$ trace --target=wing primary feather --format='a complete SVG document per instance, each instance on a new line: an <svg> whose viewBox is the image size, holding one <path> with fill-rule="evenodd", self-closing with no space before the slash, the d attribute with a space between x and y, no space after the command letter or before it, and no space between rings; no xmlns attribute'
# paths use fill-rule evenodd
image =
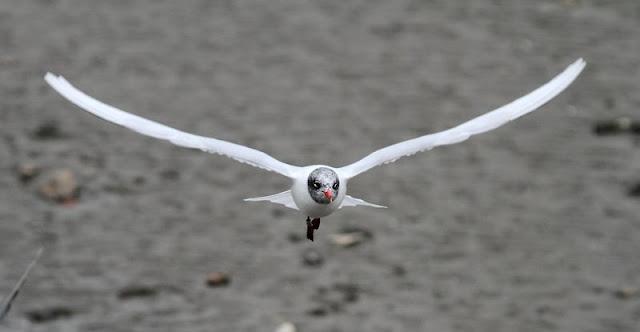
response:
<svg viewBox="0 0 640 332"><path fill-rule="evenodd" d="M249 165L278 173L293 178L299 167L284 163L263 152L237 144L213 138L190 134L150 120L128 113L97 100L76 88L64 78L48 72L44 78L47 83L65 98L82 109L98 117L147 136L169 141L177 145L226 156L238 161Z"/></svg>
<svg viewBox="0 0 640 332"><path fill-rule="evenodd" d="M393 162L402 157L412 155L416 153L431 149L437 146L455 144L463 141L474 135L489 131L499 127L513 120L537 109L549 101L563 91L575 80L585 67L586 63L581 57L570 65L561 73L545 84L526 95L510 103L455 127L441 132L426 135L405 141L377 150L358 161L338 169L344 177L351 178L376 166Z"/></svg>

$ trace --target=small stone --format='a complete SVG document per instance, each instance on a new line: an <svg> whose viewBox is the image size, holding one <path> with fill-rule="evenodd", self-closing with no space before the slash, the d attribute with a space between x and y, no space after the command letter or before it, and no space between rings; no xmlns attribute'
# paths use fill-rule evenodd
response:
<svg viewBox="0 0 640 332"><path fill-rule="evenodd" d="M290 232L287 237L289 241L293 243L297 243L301 242L303 238L302 237L300 234L294 232Z"/></svg>
<svg viewBox="0 0 640 332"><path fill-rule="evenodd" d="M627 194L631 197L640 197L640 183L637 183L630 187Z"/></svg>
<svg viewBox="0 0 640 332"><path fill-rule="evenodd" d="M346 303L351 303L355 302L359 299L360 289L357 284L347 283L338 284L334 285L336 291L342 294L342 301Z"/></svg>
<svg viewBox="0 0 640 332"><path fill-rule="evenodd" d="M308 311L308 314L318 316L342 312L346 307L358 301L360 297L361 291L360 287L356 284L348 282L346 283L337 283L328 288L326 287L318 287L310 299L317 304L312 311Z"/></svg>
<svg viewBox="0 0 640 332"><path fill-rule="evenodd" d="M352 247L356 246L373 237L370 231L362 228L354 227L345 227L338 233L330 235L330 240L336 245L345 248Z"/></svg>
<svg viewBox="0 0 640 332"><path fill-rule="evenodd" d="M328 310L325 308L318 306L320 307L315 307L307 311L307 315L308 314L312 316L319 317L325 316L328 314Z"/></svg>
<svg viewBox="0 0 640 332"><path fill-rule="evenodd" d="M640 293L640 289L639 289L635 287L624 287L614 291L614 296L620 299L628 299L633 297L639 294Z"/></svg>
<svg viewBox="0 0 640 332"><path fill-rule="evenodd" d="M543 315L547 314L552 311L552 308L550 306L546 305L541 305L536 308L536 313L539 315Z"/></svg>
<svg viewBox="0 0 640 332"><path fill-rule="evenodd" d="M39 188L39 193L45 198L49 200L67 205L75 203L79 195L79 187L74 173L68 169L59 169L49 173L44 183Z"/></svg>
<svg viewBox="0 0 640 332"><path fill-rule="evenodd" d="M302 256L304 265L314 267L320 266L324 263L324 259L321 253L315 249L313 248L308 248L303 252Z"/></svg>
<svg viewBox="0 0 640 332"><path fill-rule="evenodd" d="M166 180L173 181L180 179L180 174L177 170L173 169L166 169L160 172L161 179L162 178Z"/></svg>
<svg viewBox="0 0 640 332"><path fill-rule="evenodd" d="M359 233L367 240L374 238L372 232L365 228L358 226L344 226L340 231L339 233Z"/></svg>
<svg viewBox="0 0 640 332"><path fill-rule="evenodd" d="M347 233L345 234L334 234L330 235L330 238L334 244L338 245L338 246L346 248L355 246L361 243L364 237L359 233Z"/></svg>
<svg viewBox="0 0 640 332"><path fill-rule="evenodd" d="M141 186L145 184L146 182L146 180L144 176L140 175L133 177L133 184L137 186Z"/></svg>
<svg viewBox="0 0 640 332"><path fill-rule="evenodd" d="M49 121L41 124L33 131L33 137L40 140L55 139L62 138L63 135L56 121Z"/></svg>
<svg viewBox="0 0 640 332"><path fill-rule="evenodd" d="M297 330L294 324L290 322L285 322L280 325L280 327L279 325L275 331L276 332L296 332Z"/></svg>
<svg viewBox="0 0 640 332"><path fill-rule="evenodd" d="M149 297L157 295L157 289L153 287L149 286L130 286L120 290L118 293L118 298L122 300L128 300L126 299L136 298Z"/></svg>
<svg viewBox="0 0 640 332"><path fill-rule="evenodd" d="M392 267L392 273L396 276L401 277L405 276L407 272L405 267L401 265L395 265L393 266Z"/></svg>
<svg viewBox="0 0 640 332"><path fill-rule="evenodd" d="M45 323L51 321L62 319L69 318L75 313L69 308L61 306L52 307L29 311L26 315L29 320L33 323Z"/></svg>
<svg viewBox="0 0 640 332"><path fill-rule="evenodd" d="M620 117L612 120L602 120L595 123L593 127L593 131L595 134L600 136L605 135L610 135L626 133L640 134L640 122L634 120L628 117Z"/></svg>
<svg viewBox="0 0 640 332"><path fill-rule="evenodd" d="M18 165L16 170L20 181L24 183L26 183L38 176L41 170L39 166L34 163L30 162L29 162Z"/></svg>
<svg viewBox="0 0 640 332"><path fill-rule="evenodd" d="M206 284L210 287L218 287L227 286L231 281L229 274L222 272L212 272L207 275Z"/></svg>

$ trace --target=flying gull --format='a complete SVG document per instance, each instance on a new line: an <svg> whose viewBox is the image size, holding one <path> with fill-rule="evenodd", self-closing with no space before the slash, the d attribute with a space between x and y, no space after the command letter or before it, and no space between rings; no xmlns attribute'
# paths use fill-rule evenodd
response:
<svg viewBox="0 0 640 332"><path fill-rule="evenodd" d="M268 196L244 199L248 201L268 201L301 211L307 218L307 238L313 242L314 231L319 228L321 218L327 216L342 207L365 206L380 208L384 207L347 195L347 184L354 177L374 167L439 146L459 143L474 135L492 130L537 109L559 94L571 84L582 71L586 64L583 59L578 59L550 81L526 95L492 111L447 130L407 140L378 150L351 164L341 167L323 165L295 166L282 162L263 152L244 146L218 139L190 134L144 118L128 113L99 101L77 89L61 76L47 73L44 78L53 88L72 103L100 118L128 128L141 134L168 141L180 146L197 149L216 154L220 154L250 165L280 174L293 180L291 188L283 192Z"/></svg>

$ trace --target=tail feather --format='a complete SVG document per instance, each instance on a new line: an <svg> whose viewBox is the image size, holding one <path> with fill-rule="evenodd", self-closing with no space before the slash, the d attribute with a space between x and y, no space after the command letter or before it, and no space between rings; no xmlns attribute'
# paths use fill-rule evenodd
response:
<svg viewBox="0 0 640 332"><path fill-rule="evenodd" d="M274 203L283 205L294 210L299 210L295 203L291 193L291 189L283 192L267 196L251 198L244 199L244 201L256 202L257 201L268 201Z"/></svg>
<svg viewBox="0 0 640 332"><path fill-rule="evenodd" d="M385 206L383 206L367 202L361 199L355 198L348 195L346 195L340 207L341 208L346 207L365 206L377 208L388 208Z"/></svg>

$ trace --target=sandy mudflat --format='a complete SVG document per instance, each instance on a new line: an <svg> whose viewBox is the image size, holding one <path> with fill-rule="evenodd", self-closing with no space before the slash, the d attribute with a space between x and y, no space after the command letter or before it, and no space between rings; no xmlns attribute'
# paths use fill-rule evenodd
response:
<svg viewBox="0 0 640 332"><path fill-rule="evenodd" d="M343 1L155 1L24 0L0 2L0 295L8 292L40 244L47 249L15 305L8 324L18 331L274 331L282 321L291 321L302 331L638 331L640 316L640 199L627 194L640 179L639 137L628 134L599 136L592 133L594 121L628 115L640 118L640 2L633 0L599 1ZM344 165L380 147L457 124L522 95L539 86L581 55L590 65L573 86L538 113L459 145L436 149L366 173L350 182L350 193L390 209L346 209L323 220L315 243L295 240L305 233L304 216L277 206L242 202L242 198L277 193L288 186L286 179L220 157L183 149L138 135L80 112L46 86L41 78L46 71L60 73L87 92L113 105L182 129L256 147L289 163ZM38 188L54 169L72 169L82 187L78 203L61 205L40 198ZM334 246L329 237L347 227L363 229L372 236L359 246L345 249ZM23 185L14 167L30 162L42 167L42 174ZM214 289L204 285L208 272L230 272L232 283ZM306 250L315 250L324 260L314 267L302 263Z"/></svg>

